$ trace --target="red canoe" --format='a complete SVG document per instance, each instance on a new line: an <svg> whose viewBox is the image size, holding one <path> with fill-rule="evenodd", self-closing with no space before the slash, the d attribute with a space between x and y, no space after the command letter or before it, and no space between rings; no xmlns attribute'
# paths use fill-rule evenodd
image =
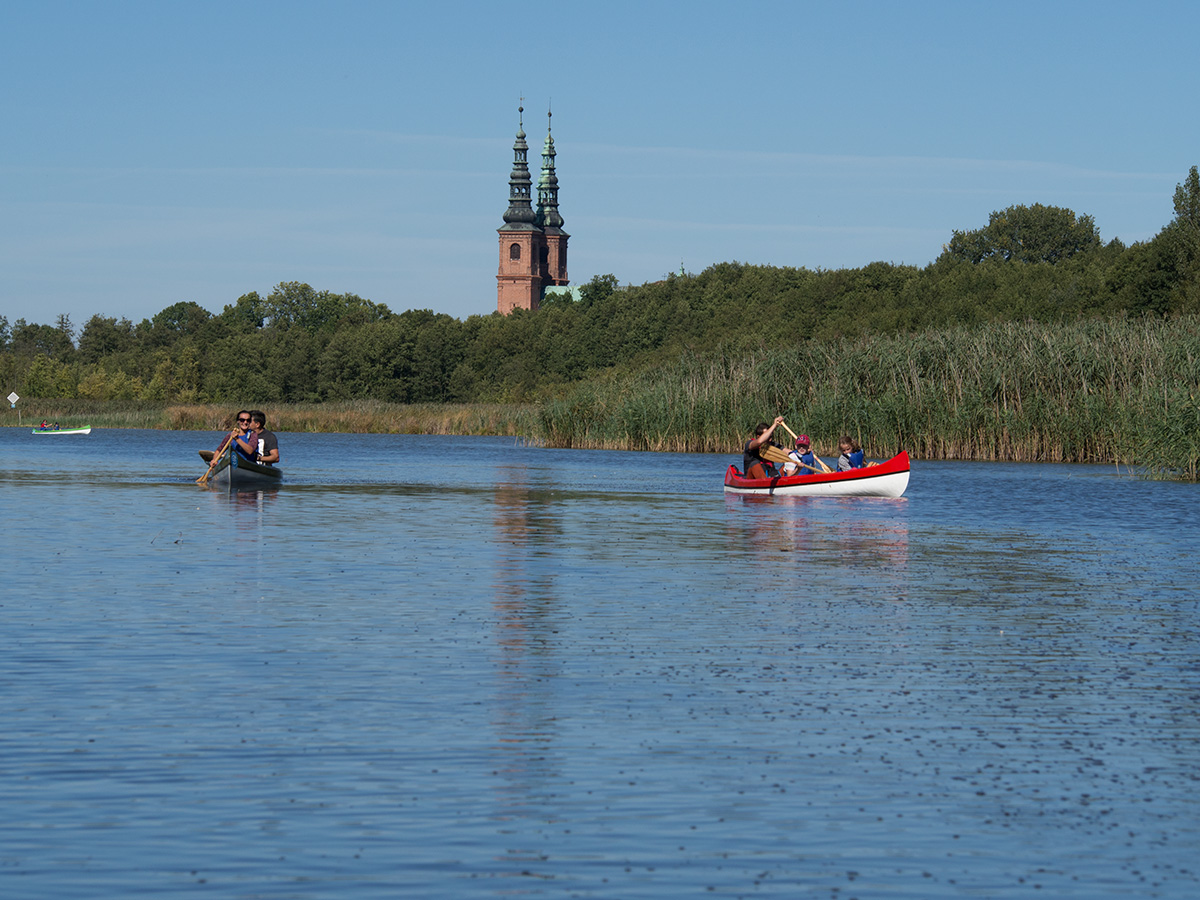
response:
<svg viewBox="0 0 1200 900"><path fill-rule="evenodd" d="M858 469L826 474L811 473L800 475L753 479L745 477L734 465L730 465L725 475L724 490L729 493L775 495L820 496L863 496L896 498L902 496L908 484L910 467L908 453L902 452L888 461Z"/></svg>

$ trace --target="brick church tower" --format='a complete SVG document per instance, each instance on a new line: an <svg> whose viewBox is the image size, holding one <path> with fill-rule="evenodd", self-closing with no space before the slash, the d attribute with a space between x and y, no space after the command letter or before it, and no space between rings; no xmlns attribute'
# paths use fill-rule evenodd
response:
<svg viewBox="0 0 1200 900"><path fill-rule="evenodd" d="M498 311L505 316L518 308L537 310L546 287L568 285L567 244L569 235L562 230L563 220L558 210L558 183L555 171L555 151L550 126L552 113L548 112L548 129L543 149L542 168L538 184L537 207L532 206L532 181L527 162L528 147L523 129L523 105L519 110L519 128L514 145L514 164L510 179L510 203L503 217L504 223L499 229Z"/></svg>

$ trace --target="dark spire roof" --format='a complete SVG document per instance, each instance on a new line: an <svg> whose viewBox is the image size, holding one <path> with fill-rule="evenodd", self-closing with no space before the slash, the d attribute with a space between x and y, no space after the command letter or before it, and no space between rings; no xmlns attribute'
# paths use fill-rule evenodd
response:
<svg viewBox="0 0 1200 900"><path fill-rule="evenodd" d="M519 109L519 127L514 145L514 163L510 178L510 194L509 205L503 217L505 224L500 230L536 230L537 214L531 205L532 181L527 162L528 147L523 129L523 104Z"/></svg>
<svg viewBox="0 0 1200 900"><path fill-rule="evenodd" d="M560 229L564 223L558 209L558 182L555 170L555 160L556 153L551 132L551 122L552 112L548 110L548 119L547 134L544 144L542 156L543 160L541 174L538 184L537 224L548 230Z"/></svg>

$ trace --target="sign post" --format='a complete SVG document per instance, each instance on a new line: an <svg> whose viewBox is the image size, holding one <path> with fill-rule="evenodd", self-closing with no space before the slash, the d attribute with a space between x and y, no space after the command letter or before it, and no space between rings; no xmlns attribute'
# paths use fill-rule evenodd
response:
<svg viewBox="0 0 1200 900"><path fill-rule="evenodd" d="M21 398L18 396L15 391L9 394L7 398L11 404L11 408L16 408L17 401ZM18 425L20 426L21 423L19 410L18 413Z"/></svg>

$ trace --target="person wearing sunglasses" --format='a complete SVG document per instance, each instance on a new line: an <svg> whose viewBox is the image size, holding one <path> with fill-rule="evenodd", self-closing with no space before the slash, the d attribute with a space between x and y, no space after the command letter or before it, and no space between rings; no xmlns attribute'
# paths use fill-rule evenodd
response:
<svg viewBox="0 0 1200 900"><path fill-rule="evenodd" d="M201 479L202 484L214 473L223 457L226 447L231 445L241 458L251 461L255 460L257 456L257 436L252 427L251 411L242 410L237 413L236 420L236 428L223 438L218 448L210 457L205 450L201 452L202 457L209 460L209 470Z"/></svg>
<svg viewBox="0 0 1200 900"><path fill-rule="evenodd" d="M257 438L252 429L252 415L250 410L240 410L236 417L236 428L223 437L217 452L222 451L230 439L236 451L243 459L254 461L257 456Z"/></svg>

